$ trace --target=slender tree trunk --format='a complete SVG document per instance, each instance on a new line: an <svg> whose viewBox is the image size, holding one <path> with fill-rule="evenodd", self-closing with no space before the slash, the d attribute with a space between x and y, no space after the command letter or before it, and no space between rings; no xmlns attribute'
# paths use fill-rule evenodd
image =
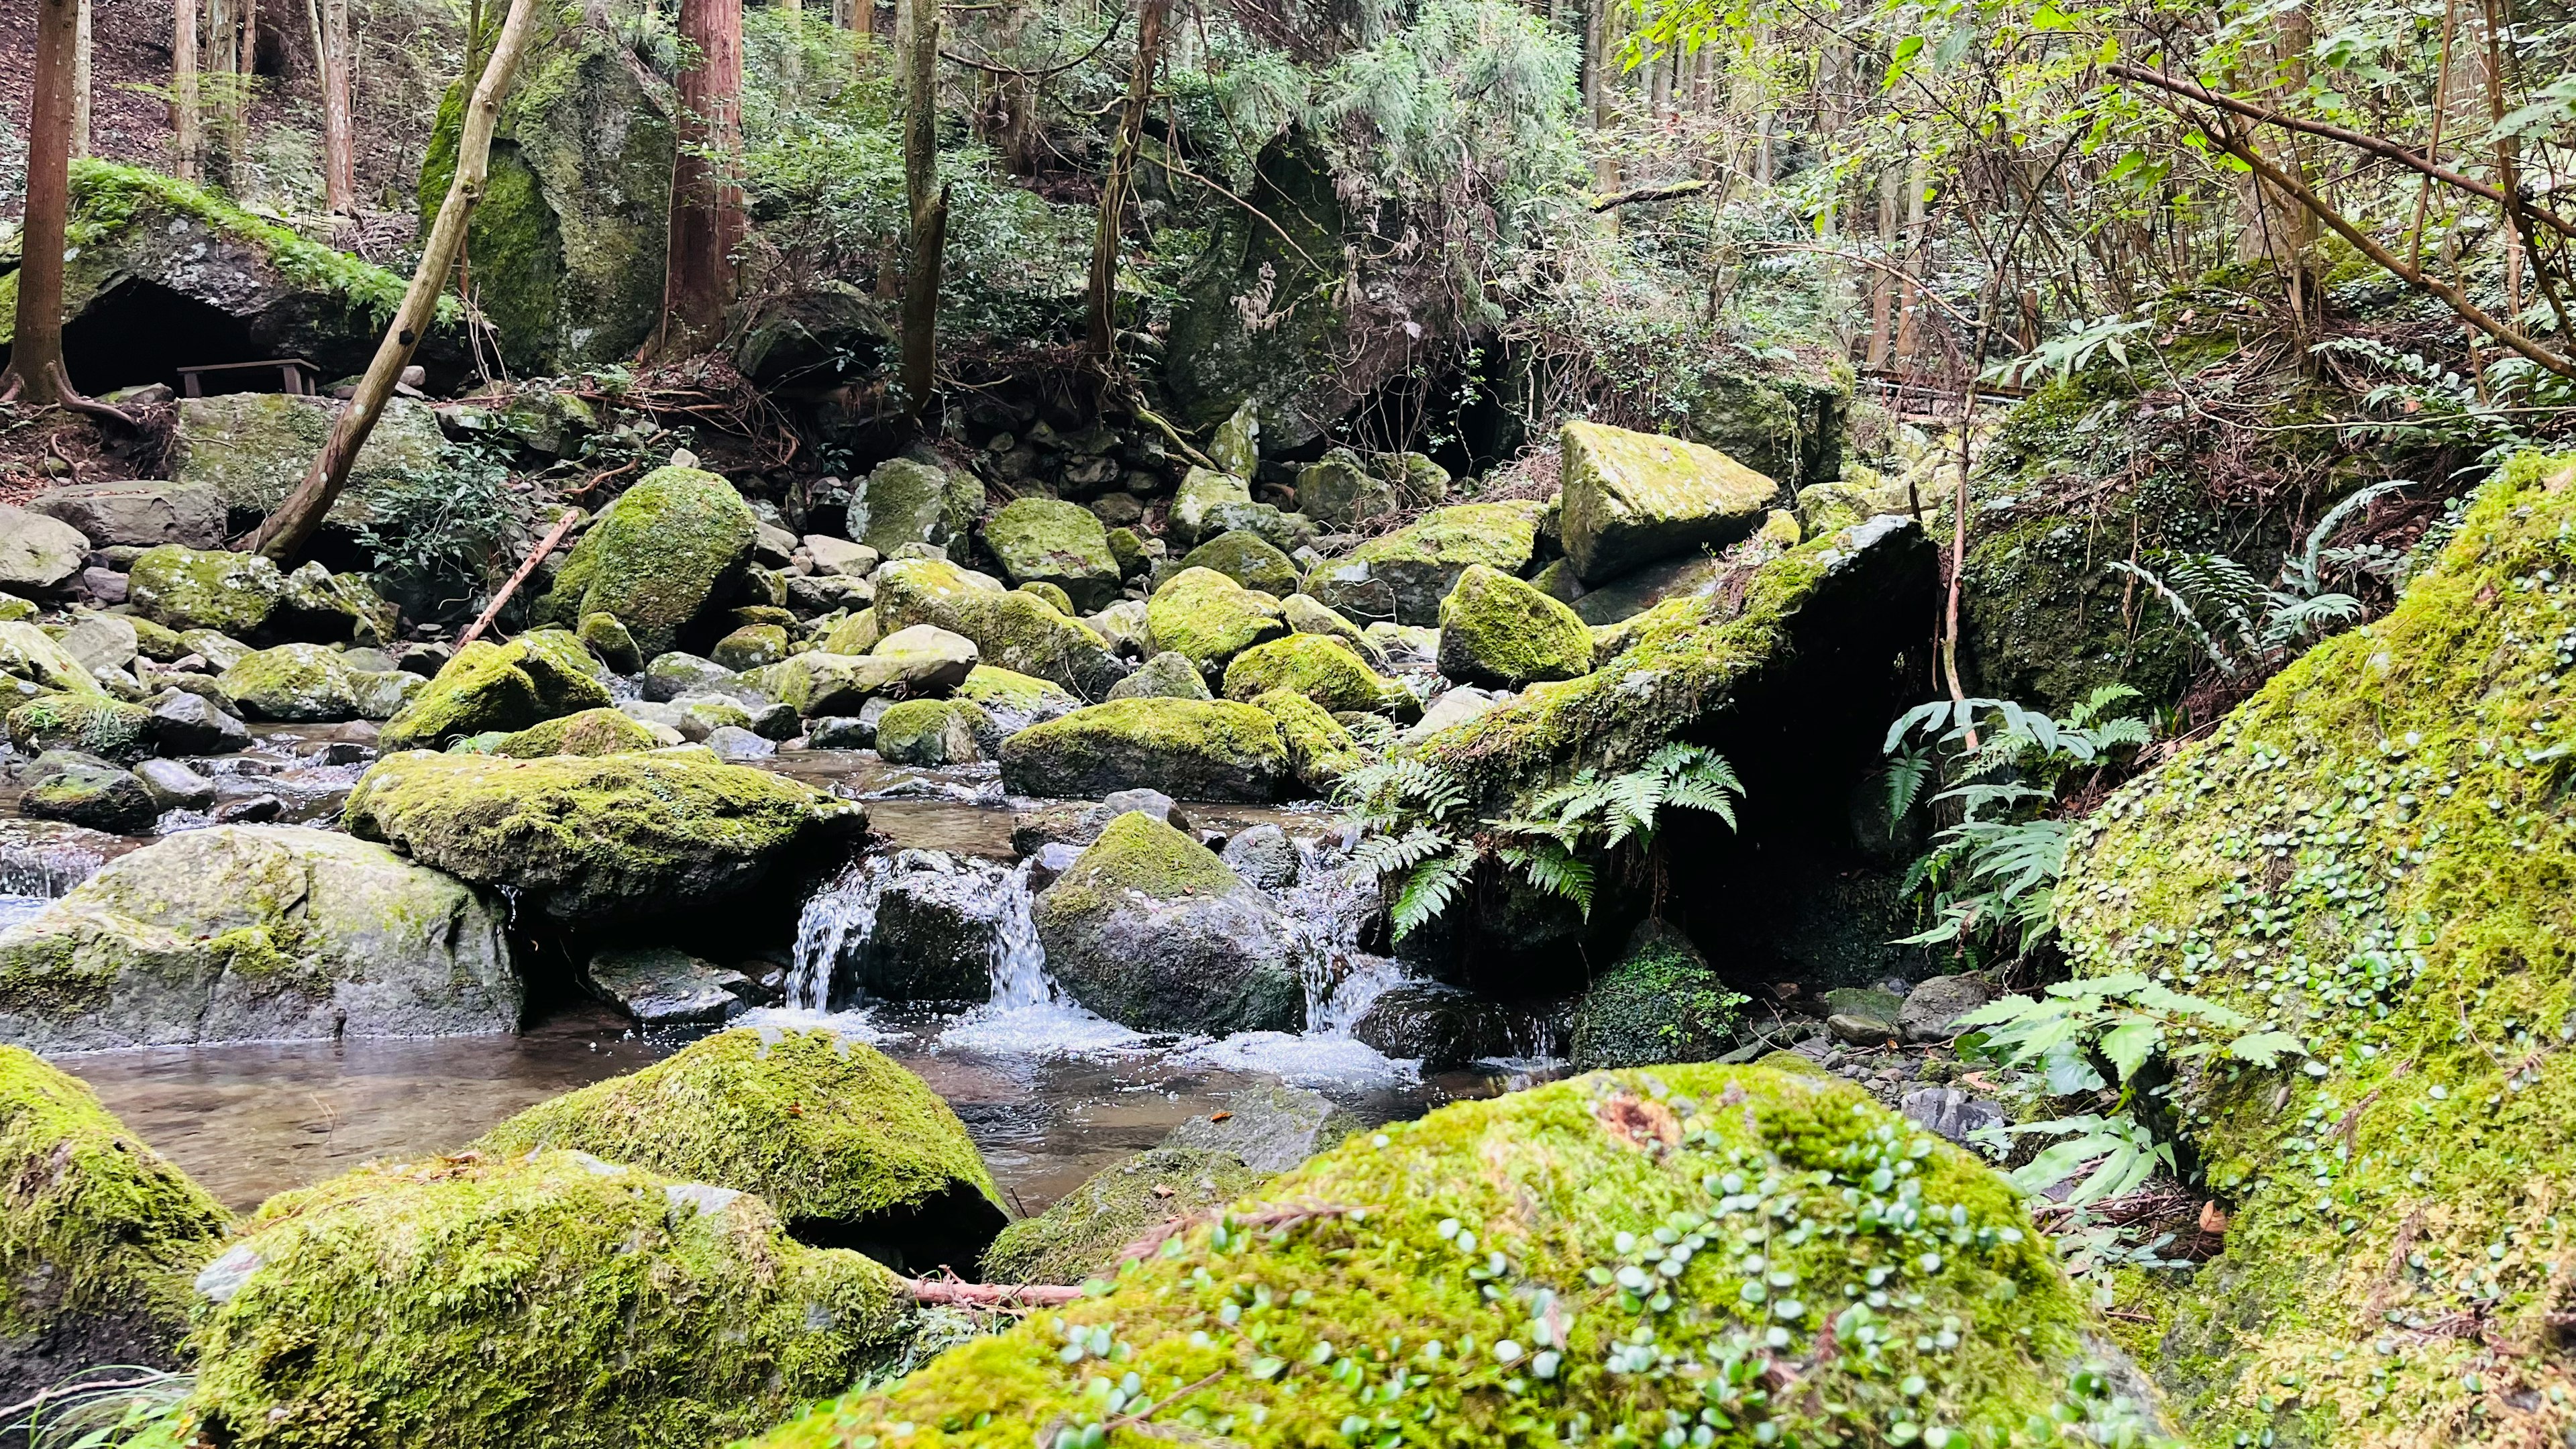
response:
<svg viewBox="0 0 2576 1449"><path fill-rule="evenodd" d="M464 243L470 218L485 191L491 144L500 105L520 63L540 0L513 0L465 112L451 184L424 242L421 259L392 321L352 398L340 412L319 455L300 484L247 541L249 549L289 561L299 553L344 487L352 467L422 337L435 321L438 302Z"/></svg>
<svg viewBox="0 0 2576 1449"><path fill-rule="evenodd" d="M1865 364L1872 368L1885 368L1890 364L1895 293L1895 280L1885 271L1872 268L1871 329ZM1877 199L1877 234L1884 256L1891 259L1897 254L1899 205L1902 181L1900 168L1892 165L1881 168Z"/></svg>
<svg viewBox="0 0 2576 1449"><path fill-rule="evenodd" d="M859 20L861 0L832 0L833 25L844 30L858 30L866 28Z"/></svg>
<svg viewBox="0 0 2576 1449"><path fill-rule="evenodd" d="M62 360L65 245L69 200L68 167L71 158L79 0L35 0L35 29L21 261L10 362L6 374L0 374L0 395L36 405L58 404L73 394Z"/></svg>
<svg viewBox="0 0 2576 1449"><path fill-rule="evenodd" d="M1171 0L1141 0L1136 52L1111 162L1101 193L1087 288L1089 353L1102 367L1113 365L1115 356L1116 282L1124 214L1149 103Z"/></svg>
<svg viewBox="0 0 2576 1449"><path fill-rule="evenodd" d="M650 352L661 357L685 356L713 345L721 336L735 287L733 253L747 232L742 193L732 173L741 142L742 0L681 0L680 37L695 48L700 63L680 75L677 138L669 211L664 320Z"/></svg>
<svg viewBox="0 0 2576 1449"><path fill-rule="evenodd" d="M355 130L350 65L350 0L321 0L318 62L323 103L325 200L327 209L337 215L355 212Z"/></svg>
<svg viewBox="0 0 2576 1449"><path fill-rule="evenodd" d="M93 112L93 0L78 0L75 37L70 154L77 159L94 155Z"/></svg>
<svg viewBox="0 0 2576 1449"><path fill-rule="evenodd" d="M199 91L198 0L175 0L172 85L173 171L180 179L194 183L202 180L203 146L201 101Z"/></svg>
<svg viewBox="0 0 2576 1449"><path fill-rule="evenodd" d="M939 0L901 0L898 11L898 44L905 84L903 147L912 252L903 296L901 378L907 409L917 421L925 415L934 390L935 334L949 200L949 189L936 180L937 63L940 33Z"/></svg>

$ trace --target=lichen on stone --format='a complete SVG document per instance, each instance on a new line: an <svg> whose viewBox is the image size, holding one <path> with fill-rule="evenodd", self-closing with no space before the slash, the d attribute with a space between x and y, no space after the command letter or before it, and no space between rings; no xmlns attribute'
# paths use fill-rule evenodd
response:
<svg viewBox="0 0 2576 1449"><path fill-rule="evenodd" d="M1176 652L1188 658L1210 677L1220 677L1229 660L1244 650L1289 632L1277 599L1266 593L1244 588L1225 574L1207 568L1185 568L1161 584L1147 603L1147 625L1153 653Z"/></svg>
<svg viewBox="0 0 2576 1449"><path fill-rule="evenodd" d="M597 667L576 637L557 630L537 630L501 646L478 639L456 653L380 732L380 747L388 751L416 748L442 748L460 738L496 731L516 732L557 717L612 705L611 695L595 676Z"/></svg>

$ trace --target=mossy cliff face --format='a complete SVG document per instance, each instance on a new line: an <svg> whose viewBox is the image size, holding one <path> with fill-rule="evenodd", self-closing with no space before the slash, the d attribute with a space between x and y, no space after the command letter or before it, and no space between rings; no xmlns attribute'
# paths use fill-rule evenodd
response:
<svg viewBox="0 0 2576 1449"><path fill-rule="evenodd" d="M573 635L540 629L502 646L479 640L467 644L384 727L379 737L381 749L442 748L460 739L496 731L519 732L550 720L612 705L607 689L594 677L588 655Z"/></svg>
<svg viewBox="0 0 2576 1449"><path fill-rule="evenodd" d="M94 1364L146 1361L166 1367L187 1320L188 1280L217 1250L230 1217L200 1186L130 1133L80 1081L16 1047L0 1047L0 1391L14 1403Z"/></svg>
<svg viewBox="0 0 2576 1449"><path fill-rule="evenodd" d="M361 777L343 809L353 834L395 845L414 858L478 884L510 887L523 902L566 924L666 914L708 905L747 890L797 851L865 828L865 812L856 805L760 770L720 763L701 748L588 757L560 756L529 760L409 752L383 757Z"/></svg>
<svg viewBox="0 0 2576 1449"><path fill-rule="evenodd" d="M826 1033L743 1029L710 1037L653 1066L549 1101L503 1122L475 1145L496 1156L568 1148L669 1176L759 1194L800 1240L848 1246L879 1237L902 1243L925 1269L944 1262L966 1269L1006 1219L1002 1199L960 1120L924 1082L871 1047Z"/></svg>
<svg viewBox="0 0 2576 1449"><path fill-rule="evenodd" d="M1101 699L1127 671L1101 634L1030 593L1005 589L988 577L940 560L897 560L876 572L876 626L888 633L926 623L974 641L982 663L1054 683L1085 699Z"/></svg>
<svg viewBox="0 0 2576 1449"><path fill-rule="evenodd" d="M711 634L717 613L732 603L756 544L757 520L739 494L720 476L697 469L665 467L645 476L606 509L569 554L537 611L538 620L570 630L591 613L609 613L625 626L641 654L648 659Z"/></svg>
<svg viewBox="0 0 2576 1449"><path fill-rule="evenodd" d="M569 1151L504 1161L477 1154L371 1167L268 1201L241 1241L199 1279L225 1297L203 1309L196 1337L199 1377L188 1407L205 1442L247 1449L389 1449L432 1441L465 1449L710 1444L772 1424L802 1401L838 1390L897 1356L911 1319L900 1284L887 1269L852 1251L809 1249L783 1236L775 1214L755 1195L679 1181Z"/></svg>
<svg viewBox="0 0 2576 1449"><path fill-rule="evenodd" d="M1684 1067L1587 1077L1441 1111L1350 1140L1127 1267L1112 1290L949 1352L887 1393L842 1399L763 1437L767 1449L1030 1442L1104 1425L1107 1443L1147 1442L1129 1423L1260 1446L1338 1443L1706 1443L2001 1444L2111 1413L2084 1367L2085 1315L2007 1186L1967 1155L1917 1132L1849 1087L1750 1069Z"/></svg>
<svg viewBox="0 0 2576 1449"><path fill-rule="evenodd" d="M2232 1216L2224 1253L2185 1281L2130 1279L2128 1304L2156 1321L2133 1335L2205 1444L2269 1431L2287 1442L2350 1445L2554 1443L2576 1423L2576 1372L2561 1325L2576 1302L2566 1272L2576 1239L2565 1205L2576 1181L2576 916L2576 810L2566 791L2576 712L2568 692L2571 576L2576 576L2576 459L2525 457L2482 490L2454 540L2386 618L2316 647L2230 716L2212 738L2114 796L2073 851L2058 900L2067 955L2081 974L2141 971L2300 1037L2310 1055L2283 1072L2194 1063L2177 1086L2178 1127Z"/></svg>

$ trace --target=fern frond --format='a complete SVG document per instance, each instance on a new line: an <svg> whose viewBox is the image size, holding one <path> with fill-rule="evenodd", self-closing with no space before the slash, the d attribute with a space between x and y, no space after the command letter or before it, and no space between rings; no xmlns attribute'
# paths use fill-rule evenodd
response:
<svg viewBox="0 0 2576 1449"><path fill-rule="evenodd" d="M1530 847L1507 847L1498 852L1499 858L1522 875L1533 888L1574 902L1587 922L1593 901L1594 873L1592 868L1572 855L1563 845L1553 840L1544 840Z"/></svg>
<svg viewBox="0 0 2576 1449"><path fill-rule="evenodd" d="M1472 849L1462 846L1450 852L1423 861L1411 869L1391 908L1392 934L1399 941L1443 914L1472 871L1477 858Z"/></svg>

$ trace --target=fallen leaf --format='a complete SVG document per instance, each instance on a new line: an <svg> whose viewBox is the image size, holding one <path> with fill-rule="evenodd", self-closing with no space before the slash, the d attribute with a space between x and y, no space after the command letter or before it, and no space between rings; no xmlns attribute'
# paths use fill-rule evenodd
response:
<svg viewBox="0 0 2576 1449"><path fill-rule="evenodd" d="M1212 1122L1221 1122L1230 1119L1233 1114L1229 1111L1220 1110L1211 1114L1208 1120Z"/></svg>
<svg viewBox="0 0 2576 1449"><path fill-rule="evenodd" d="M2199 1229L2202 1233L2214 1236L2224 1235L2228 1231L2229 1216L2214 1199L2204 1203L2199 1215Z"/></svg>

